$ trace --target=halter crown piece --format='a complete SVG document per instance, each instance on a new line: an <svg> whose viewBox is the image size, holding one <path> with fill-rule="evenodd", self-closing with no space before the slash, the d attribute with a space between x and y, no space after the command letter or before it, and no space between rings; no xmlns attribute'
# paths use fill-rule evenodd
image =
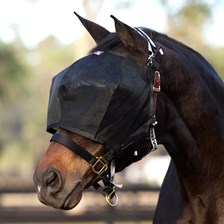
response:
<svg viewBox="0 0 224 224"><path fill-rule="evenodd" d="M59 142L71 150L89 163L93 171L97 175L96 181L92 186L105 197L108 204L112 206L116 206L118 202L118 197L114 189L123 187L114 183L115 172L118 172L130 164L141 159L147 154L157 148L157 142L154 127L157 123L155 116L156 108L157 95L160 90L160 78L158 57L163 55L163 51L161 47L156 46L149 36L141 28L135 28L140 35L145 38L148 44L148 53L147 70L145 73L145 67L124 57L113 55L107 52L95 52L79 60L64 70L54 77L51 87L48 111L48 122L47 131L53 134L51 141ZM109 150L104 156L96 157L69 138L61 134L55 133L58 127L73 132L102 144ZM146 144L142 145L143 138L147 144L151 143L151 150ZM120 106L126 101L125 107ZM102 180L103 186L98 182ZM149 109L149 101L150 103L150 112Z"/></svg>

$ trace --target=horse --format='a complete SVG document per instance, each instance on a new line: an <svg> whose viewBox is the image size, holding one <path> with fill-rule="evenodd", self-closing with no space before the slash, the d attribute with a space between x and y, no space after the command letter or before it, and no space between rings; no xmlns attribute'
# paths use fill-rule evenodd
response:
<svg viewBox="0 0 224 224"><path fill-rule="evenodd" d="M53 136L46 152L37 165L33 178L36 187L39 200L46 205L62 209L73 209L80 201L84 190L93 185L106 199L109 204L116 205L118 200L115 189L120 186L114 183L115 172L119 172L132 163L136 162L157 148L157 143L164 145L172 160L163 183L154 217L154 223L164 224L185 223L224 223L224 171L224 115L224 86L223 82L214 69L202 55L189 47L166 35L147 28L133 28L112 16L115 24L115 32L112 33L103 27L76 14L84 26L97 44L86 57L80 59L54 77L51 86L48 110L48 124L47 129Z"/></svg>

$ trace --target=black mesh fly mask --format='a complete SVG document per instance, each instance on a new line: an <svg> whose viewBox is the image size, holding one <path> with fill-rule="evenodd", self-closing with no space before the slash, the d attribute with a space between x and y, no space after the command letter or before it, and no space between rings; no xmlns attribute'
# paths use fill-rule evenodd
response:
<svg viewBox="0 0 224 224"><path fill-rule="evenodd" d="M50 93L47 124L47 131L53 134L52 141L56 141L64 145L89 162L96 174L100 175L106 187L103 188L97 183L93 186L103 193L109 201L115 194L114 186L110 169L111 163L118 172L130 164L139 160L151 151L152 142L150 128L154 122L154 114L152 110L153 75L156 69L153 62L147 67L133 60L106 52L95 52L77 61L62 71L53 78ZM67 137L55 133L58 127L90 139L104 145L108 151L104 156L96 158Z"/></svg>

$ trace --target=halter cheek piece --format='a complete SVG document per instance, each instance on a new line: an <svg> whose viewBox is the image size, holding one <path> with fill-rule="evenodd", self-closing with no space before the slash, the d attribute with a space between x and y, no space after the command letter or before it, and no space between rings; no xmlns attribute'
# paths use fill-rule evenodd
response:
<svg viewBox="0 0 224 224"><path fill-rule="evenodd" d="M118 203L118 197L115 191L115 187L121 188L123 186L114 183L115 169L115 151L113 150L108 151L105 155L99 157L95 157L86 150L69 138L61 134L55 133L52 137L50 141L55 141L63 145L68 148L83 159L89 163L91 167L93 172L98 176L100 180L102 180L104 187L101 186L97 180L92 186L100 193L105 197L108 204L115 207ZM153 69L154 71L153 91L152 95L151 106L150 104L151 111L150 113L152 118L149 129L149 133L148 135L150 139L151 145L151 152L157 148L157 142L154 127L157 123L155 116L156 108L156 104L158 92L160 92L160 78L158 58L164 54L161 47L157 47L151 39L143 30L139 28L135 28L138 33L147 40L148 44L148 54L147 67ZM135 151L133 157L138 156L138 151Z"/></svg>

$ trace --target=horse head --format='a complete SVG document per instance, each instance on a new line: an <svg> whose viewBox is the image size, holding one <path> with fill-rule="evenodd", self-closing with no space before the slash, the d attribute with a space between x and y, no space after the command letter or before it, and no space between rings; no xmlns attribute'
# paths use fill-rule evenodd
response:
<svg viewBox="0 0 224 224"><path fill-rule="evenodd" d="M154 118L152 90L153 75L158 65L155 58L155 54L162 54L162 50L157 48L150 38L140 29L132 28L112 16L115 22L116 33L112 33L97 24L83 18L76 14L84 26L98 45L85 57L79 60L61 72L53 78L50 94L48 113L48 123L47 130L54 135L46 152L38 164L34 175L34 179L39 199L44 204L63 209L70 209L76 206L81 199L84 189L93 186L106 197L109 204L113 205L117 203L117 197L115 191L116 184L113 183L114 173L120 171L130 164L139 160L151 151L151 146L156 141L150 137L153 133L154 129L149 133L150 126L155 122ZM103 181L104 187L98 184L99 179Z"/></svg>

